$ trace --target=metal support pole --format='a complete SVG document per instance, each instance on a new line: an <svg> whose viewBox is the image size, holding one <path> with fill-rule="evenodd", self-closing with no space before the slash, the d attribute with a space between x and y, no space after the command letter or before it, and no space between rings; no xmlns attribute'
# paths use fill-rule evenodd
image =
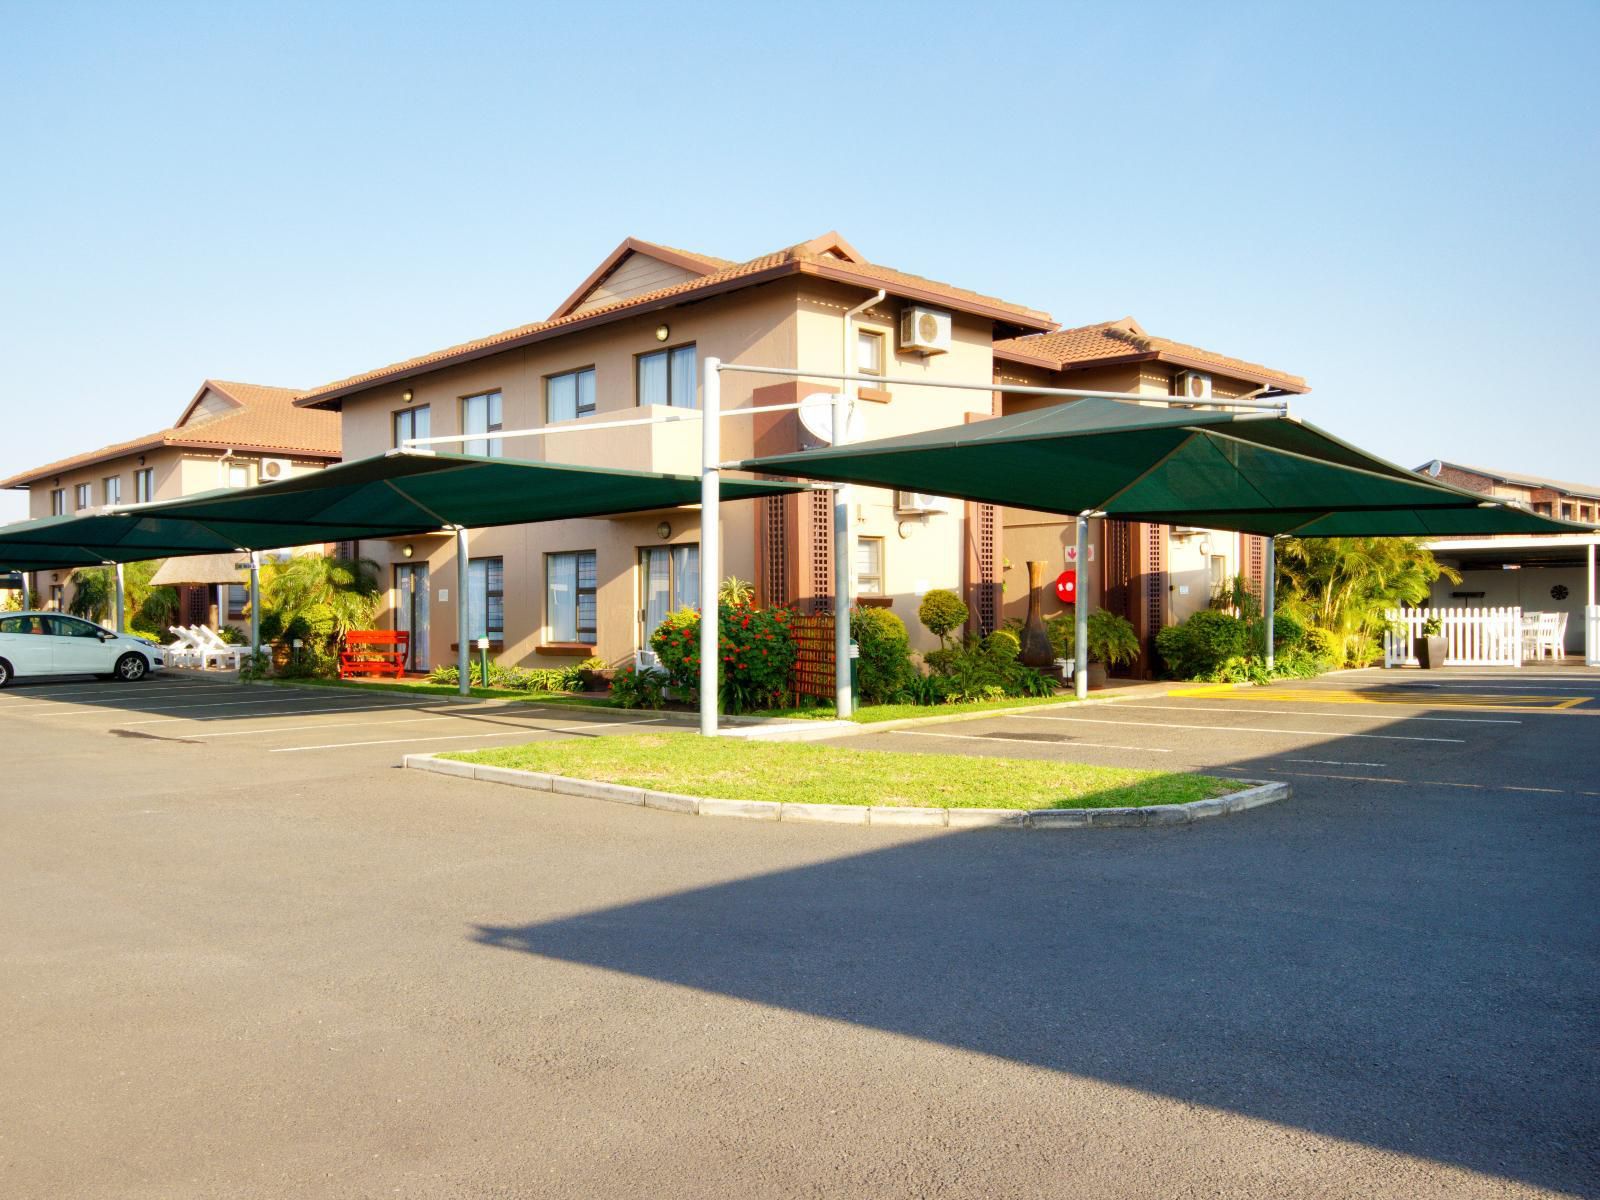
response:
<svg viewBox="0 0 1600 1200"><path fill-rule="evenodd" d="M1264 591L1262 604L1265 630L1265 667L1270 672L1274 669L1275 653L1274 621L1275 612L1275 535L1267 536L1265 551Z"/></svg>
<svg viewBox="0 0 1600 1200"><path fill-rule="evenodd" d="M700 733L704 736L716 736L718 729L719 632L718 583L720 575L720 480L719 476L721 404L720 400L721 360L709 356L705 359L702 393L702 456L700 534L700 594L699 679Z"/></svg>
<svg viewBox="0 0 1600 1200"><path fill-rule="evenodd" d="M456 595L459 686L459 694L464 697L469 696L471 687L469 629L469 574L467 529L458 526L455 530L455 543L457 567Z"/></svg>
<svg viewBox="0 0 1600 1200"><path fill-rule="evenodd" d="M1587 604L1585 612L1585 661L1587 666L1600 666L1600 604L1597 600L1596 588L1597 572L1597 559L1596 543L1590 542L1587 553Z"/></svg>
<svg viewBox="0 0 1600 1200"><path fill-rule="evenodd" d="M250 624L250 651L253 666L255 656L261 652L260 637L261 609L260 575L260 552L252 549L249 560L249 601L251 613Z"/></svg>
<svg viewBox="0 0 1600 1200"><path fill-rule="evenodd" d="M114 564L115 584L115 615L116 621L115 628L118 633L126 633L126 627L125 596L126 598L124 564L118 561Z"/></svg>
<svg viewBox="0 0 1600 1200"><path fill-rule="evenodd" d="M1089 658L1088 635L1087 567L1088 560L1088 530L1087 517L1081 515L1076 518L1077 579L1077 592L1074 604L1075 622L1075 660L1074 681L1075 695L1080 700L1086 698L1088 687L1088 666Z"/></svg>

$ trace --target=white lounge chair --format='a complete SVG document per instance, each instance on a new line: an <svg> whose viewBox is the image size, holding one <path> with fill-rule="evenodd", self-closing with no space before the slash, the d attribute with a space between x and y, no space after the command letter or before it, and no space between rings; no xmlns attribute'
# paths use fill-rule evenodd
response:
<svg viewBox="0 0 1600 1200"><path fill-rule="evenodd" d="M203 625L191 626L191 632L199 641L204 664L208 666L214 662L220 667L238 671L242 659L250 651L245 647L227 644L211 627Z"/></svg>
<svg viewBox="0 0 1600 1200"><path fill-rule="evenodd" d="M165 648L169 662L173 665L183 667L204 667L204 657L201 645L197 638L187 629L175 626L169 626L169 632L177 640Z"/></svg>

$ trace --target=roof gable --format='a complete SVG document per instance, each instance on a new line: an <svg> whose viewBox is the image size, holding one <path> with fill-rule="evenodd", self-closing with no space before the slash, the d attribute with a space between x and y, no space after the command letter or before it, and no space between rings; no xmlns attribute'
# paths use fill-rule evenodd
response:
<svg viewBox="0 0 1600 1200"><path fill-rule="evenodd" d="M588 311L707 275L734 264L726 261L629 237L619 244L551 315L550 321Z"/></svg>

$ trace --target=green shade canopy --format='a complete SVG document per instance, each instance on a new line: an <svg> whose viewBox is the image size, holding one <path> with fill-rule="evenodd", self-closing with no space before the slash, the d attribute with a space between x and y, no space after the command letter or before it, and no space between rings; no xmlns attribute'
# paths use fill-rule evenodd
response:
<svg viewBox="0 0 1600 1200"><path fill-rule="evenodd" d="M0 569L36 570L163 557L285 547L310 543L420 534L452 526L479 528L667 509L700 502L699 477L530 461L397 450L259 487L221 490L79 518L55 517L0 528ZM722 499L739 500L803 490L803 484L722 479Z"/></svg>
<svg viewBox="0 0 1600 1200"><path fill-rule="evenodd" d="M1259 534L1311 536L1427 536L1451 534L1570 533L1583 529L1418 476L1284 414L1176 409L1087 397L1075 402L951 428L741 462L742 470L927 492L981 502L1074 515L1093 512L1127 520L1187 524Z"/></svg>

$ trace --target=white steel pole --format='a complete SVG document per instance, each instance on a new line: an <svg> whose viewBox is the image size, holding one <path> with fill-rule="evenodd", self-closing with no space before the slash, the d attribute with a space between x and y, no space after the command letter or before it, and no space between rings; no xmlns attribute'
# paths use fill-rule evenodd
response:
<svg viewBox="0 0 1600 1200"><path fill-rule="evenodd" d="M457 570L456 587L459 694L464 697L470 695L471 686L469 641L470 637L468 536L466 528L458 526L455 530L455 543Z"/></svg>
<svg viewBox="0 0 1600 1200"><path fill-rule="evenodd" d="M1077 577L1076 594L1074 602L1075 622L1075 658L1074 683L1075 695L1080 700L1086 698L1088 687L1088 665L1089 659L1088 636L1087 566L1088 558L1088 532L1087 517L1081 515L1076 518Z"/></svg>
<svg viewBox="0 0 1600 1200"><path fill-rule="evenodd" d="M249 582L249 600L251 612L250 633L250 651L252 658L261 651L260 638L261 603L260 596L260 552L253 549L250 553Z"/></svg>
<svg viewBox="0 0 1600 1200"><path fill-rule="evenodd" d="M719 631L718 584L720 573L720 483L719 477L721 404L720 399L721 360L709 355L704 361L700 535L700 655L699 680L700 732L702 736L716 736L718 729Z"/></svg>
<svg viewBox="0 0 1600 1200"><path fill-rule="evenodd" d="M115 582L116 630L119 634L126 632L125 613L125 576L123 563L118 562L114 564Z"/></svg>
<svg viewBox="0 0 1600 1200"><path fill-rule="evenodd" d="M847 719L853 714L854 700L851 683L850 624L854 593L852 573L854 565L854 541L850 510L851 491L848 484L836 483L834 502L834 542L835 676L836 718ZM832 445L836 447L848 443L848 420L852 412L855 389L848 380L852 372L853 347L852 338L854 317L882 300L886 293L880 289L875 295L845 313L842 324L840 387L834 394L832 421Z"/></svg>
<svg viewBox="0 0 1600 1200"><path fill-rule="evenodd" d="M1265 667L1270 672L1274 669L1275 653L1274 623L1275 613L1275 535L1266 538L1263 605L1263 613L1265 629Z"/></svg>
<svg viewBox="0 0 1600 1200"><path fill-rule="evenodd" d="M1596 559L1597 555L1595 542L1591 542L1588 547L1587 556L1587 604L1585 612L1585 661L1587 666L1600 666L1600 606L1597 602L1596 588L1597 566Z"/></svg>

